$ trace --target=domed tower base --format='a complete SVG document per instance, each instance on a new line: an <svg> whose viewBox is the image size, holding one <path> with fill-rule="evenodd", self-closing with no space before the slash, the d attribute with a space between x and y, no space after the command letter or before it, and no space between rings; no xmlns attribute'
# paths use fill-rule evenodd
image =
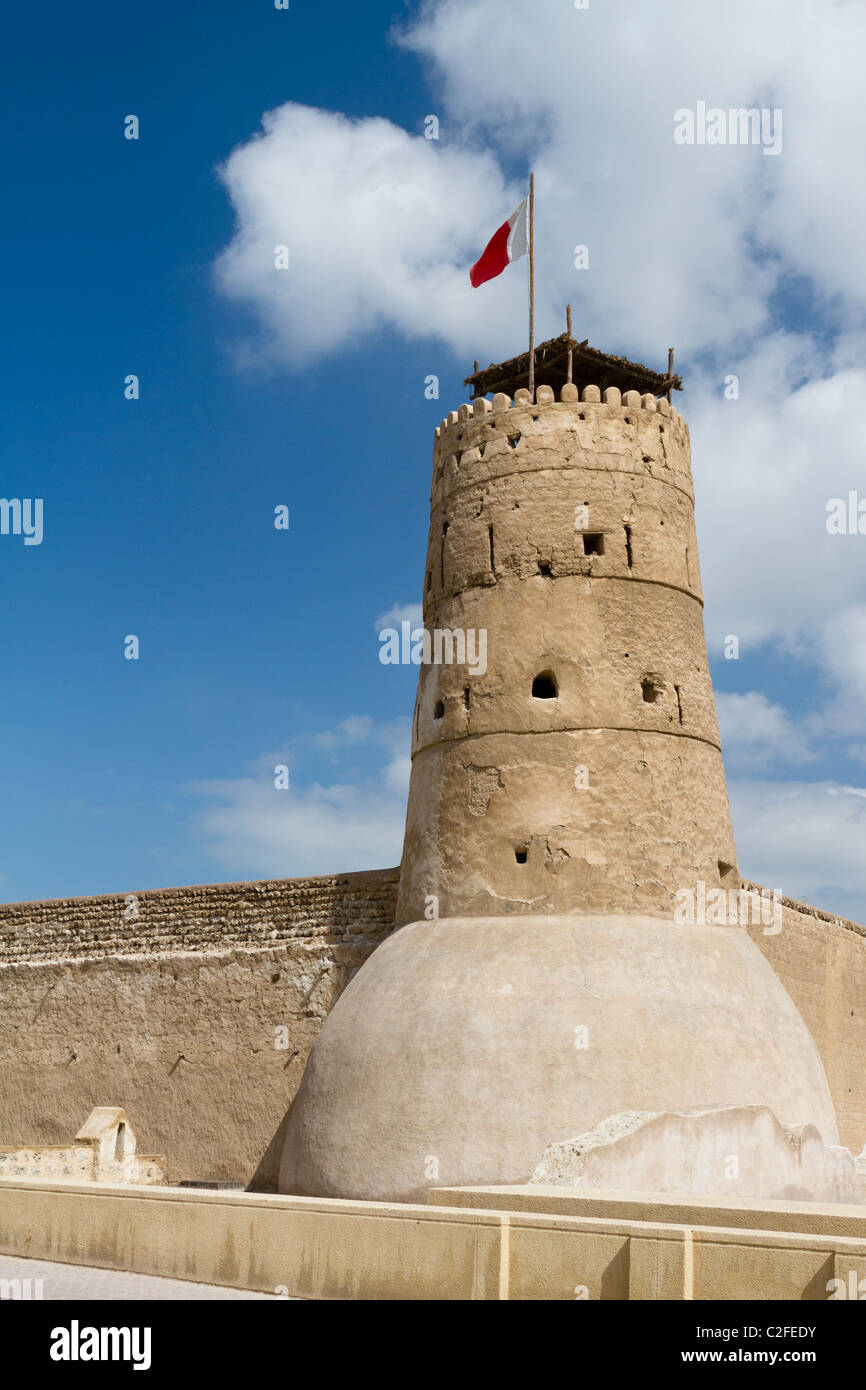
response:
<svg viewBox="0 0 866 1390"><path fill-rule="evenodd" d="M380 946L341 996L315 1044L289 1119L279 1185L283 1193L372 1200L423 1201L428 1187L528 1182L547 1146L586 1132L617 1112L764 1105L785 1125L815 1124L826 1145L839 1143L834 1112L818 1050L792 1001L747 932L737 927L684 926L649 915L570 915L453 918L405 925Z"/></svg>

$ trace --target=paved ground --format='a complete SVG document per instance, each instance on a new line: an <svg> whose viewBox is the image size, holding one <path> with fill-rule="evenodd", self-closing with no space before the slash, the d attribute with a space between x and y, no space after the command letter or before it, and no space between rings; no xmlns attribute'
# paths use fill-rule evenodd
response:
<svg viewBox="0 0 866 1390"><path fill-rule="evenodd" d="M41 1296L45 1301L74 1300L239 1300L272 1299L276 1296L172 1279L0 1255L0 1281L19 1280L42 1281L41 1293L38 1285L33 1283L20 1289L0 1282L0 1300L19 1297L28 1293L31 1298Z"/></svg>

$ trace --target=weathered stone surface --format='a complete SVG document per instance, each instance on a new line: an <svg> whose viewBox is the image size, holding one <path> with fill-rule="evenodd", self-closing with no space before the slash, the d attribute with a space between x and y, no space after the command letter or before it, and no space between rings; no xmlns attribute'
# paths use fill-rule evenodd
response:
<svg viewBox="0 0 866 1390"><path fill-rule="evenodd" d="M399 870L391 869L315 877L173 888L85 898L51 900L0 905L0 966L21 962L98 959L113 955L133 956L180 951L267 947L289 941L316 939L333 943L378 942L392 925Z"/></svg>
<svg viewBox="0 0 866 1390"><path fill-rule="evenodd" d="M297 1089L307 1054L333 1002L379 941L392 931L396 870L313 879L178 889L137 894L137 919L124 917L130 895L0 906L0 1139L20 1137L38 1145L67 1143L87 1111L106 1097L121 1097L135 1120L142 1147L166 1154L168 1182L201 1179L237 1181L275 1189L286 1111Z"/></svg>
<svg viewBox="0 0 866 1390"><path fill-rule="evenodd" d="M781 920L777 928L756 927L749 932L793 999L816 1042L825 1067L839 1121L841 1141L853 1151L858 1153L866 1141L866 927L817 908L780 895Z"/></svg>
<svg viewBox="0 0 866 1390"><path fill-rule="evenodd" d="M632 391L623 401L587 386L582 401L554 399L550 388L540 388L534 403L516 393L514 406L446 423L435 443L424 597L426 631L485 635L484 663L453 654L421 666L413 724L412 770L396 921L421 920L433 898L441 916L574 911L670 912L679 889L736 882L736 860L704 634L687 427ZM480 767L493 788L484 810L477 791ZM551 699L533 694L540 675L552 690Z"/></svg>
<svg viewBox="0 0 866 1390"><path fill-rule="evenodd" d="M271 1143L300 1080L303 1063L333 998L390 929L397 874L377 874L310 880L174 890L139 895L140 920L124 921L125 896L0 906L0 1067L0 1136L30 1137L37 1143L65 1144L86 1108L105 1095L122 1095L136 1117L145 1144L167 1151L171 1179L211 1177L275 1187L282 1136ZM859 1152L866 1135L866 927L783 898L781 933L750 932L806 1019L826 1067L844 1144ZM482 766L473 802L477 814L497 801L493 775ZM275 1025L287 1026L287 1050L277 1052L273 1045ZM195 1143L198 1135L209 1145L205 1171ZM159 943L148 957L147 942Z"/></svg>
<svg viewBox="0 0 866 1390"><path fill-rule="evenodd" d="M753 1197L838 1203L861 1203L862 1197L854 1161L848 1149L825 1144L814 1125L784 1127L767 1106L737 1106L662 1113L632 1111L610 1116L593 1129L573 1139L548 1145L529 1182L543 1185L727 1197Z"/></svg>
<svg viewBox="0 0 866 1390"><path fill-rule="evenodd" d="M772 1106L786 1124L813 1123L831 1145L838 1142L835 1117L820 1059L800 1015L743 928L679 926L655 917L575 914L456 918L404 926L380 946L339 999L314 1045L288 1124L280 1190L304 1195L415 1200L431 1185L527 1182L546 1146L591 1129L606 1117L626 1109L671 1110L747 1104Z"/></svg>
<svg viewBox="0 0 866 1390"><path fill-rule="evenodd" d="M118 1107L95 1107L72 1142L62 1145L21 1145L0 1147L0 1178L20 1178L27 1181L92 1181L146 1185L161 1184L164 1179L165 1158L161 1155L144 1155L136 1152L136 1138L125 1111Z"/></svg>

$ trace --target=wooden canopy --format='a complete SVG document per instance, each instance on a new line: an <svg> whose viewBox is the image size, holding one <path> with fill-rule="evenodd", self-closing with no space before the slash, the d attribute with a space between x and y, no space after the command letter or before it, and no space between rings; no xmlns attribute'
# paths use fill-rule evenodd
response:
<svg viewBox="0 0 866 1390"><path fill-rule="evenodd" d="M681 376L655 372L642 364L634 363L623 357L606 354L589 346L587 340L578 343L566 333L538 345L535 350L535 384L552 386L557 394L568 379L568 349L572 350L572 381L580 389L590 385L597 385L602 391L608 387L618 387L621 391L635 390L660 397L674 390L683 390ZM513 397L517 389L529 387L529 352L525 353L499 364L493 364L467 377L464 384L472 387L472 399L500 391Z"/></svg>

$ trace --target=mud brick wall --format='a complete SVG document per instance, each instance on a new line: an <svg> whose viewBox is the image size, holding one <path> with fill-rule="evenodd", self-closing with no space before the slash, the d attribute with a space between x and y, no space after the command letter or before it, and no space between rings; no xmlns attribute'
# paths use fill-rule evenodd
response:
<svg viewBox="0 0 866 1390"><path fill-rule="evenodd" d="M143 1151L166 1154L168 1182L184 1179L236 1181L264 1190L275 1187L283 1123L320 1025L347 982L393 927L397 869L308 879L184 888L116 896L0 906L0 1144L66 1144L95 1105L116 1104L127 1110Z"/></svg>
<svg viewBox="0 0 866 1390"><path fill-rule="evenodd" d="M866 1146L866 927L788 898L782 898L781 931L767 934L761 926L748 930L777 974L800 1011L818 1047L826 1071L838 1119L841 1143L857 1154Z"/></svg>
<svg viewBox="0 0 866 1390"><path fill-rule="evenodd" d="M118 1104L127 1110L143 1151L166 1154L168 1180L233 1180L263 1191L275 1188L285 1118L322 1022L354 973L393 928L398 870L313 878L171 889L105 897L0 906L0 1144L65 1144L95 1105ZM780 933L766 935L760 925L749 930L799 1008L821 1052L837 1111L842 1142L858 1153L866 1141L866 928L785 898Z"/></svg>

